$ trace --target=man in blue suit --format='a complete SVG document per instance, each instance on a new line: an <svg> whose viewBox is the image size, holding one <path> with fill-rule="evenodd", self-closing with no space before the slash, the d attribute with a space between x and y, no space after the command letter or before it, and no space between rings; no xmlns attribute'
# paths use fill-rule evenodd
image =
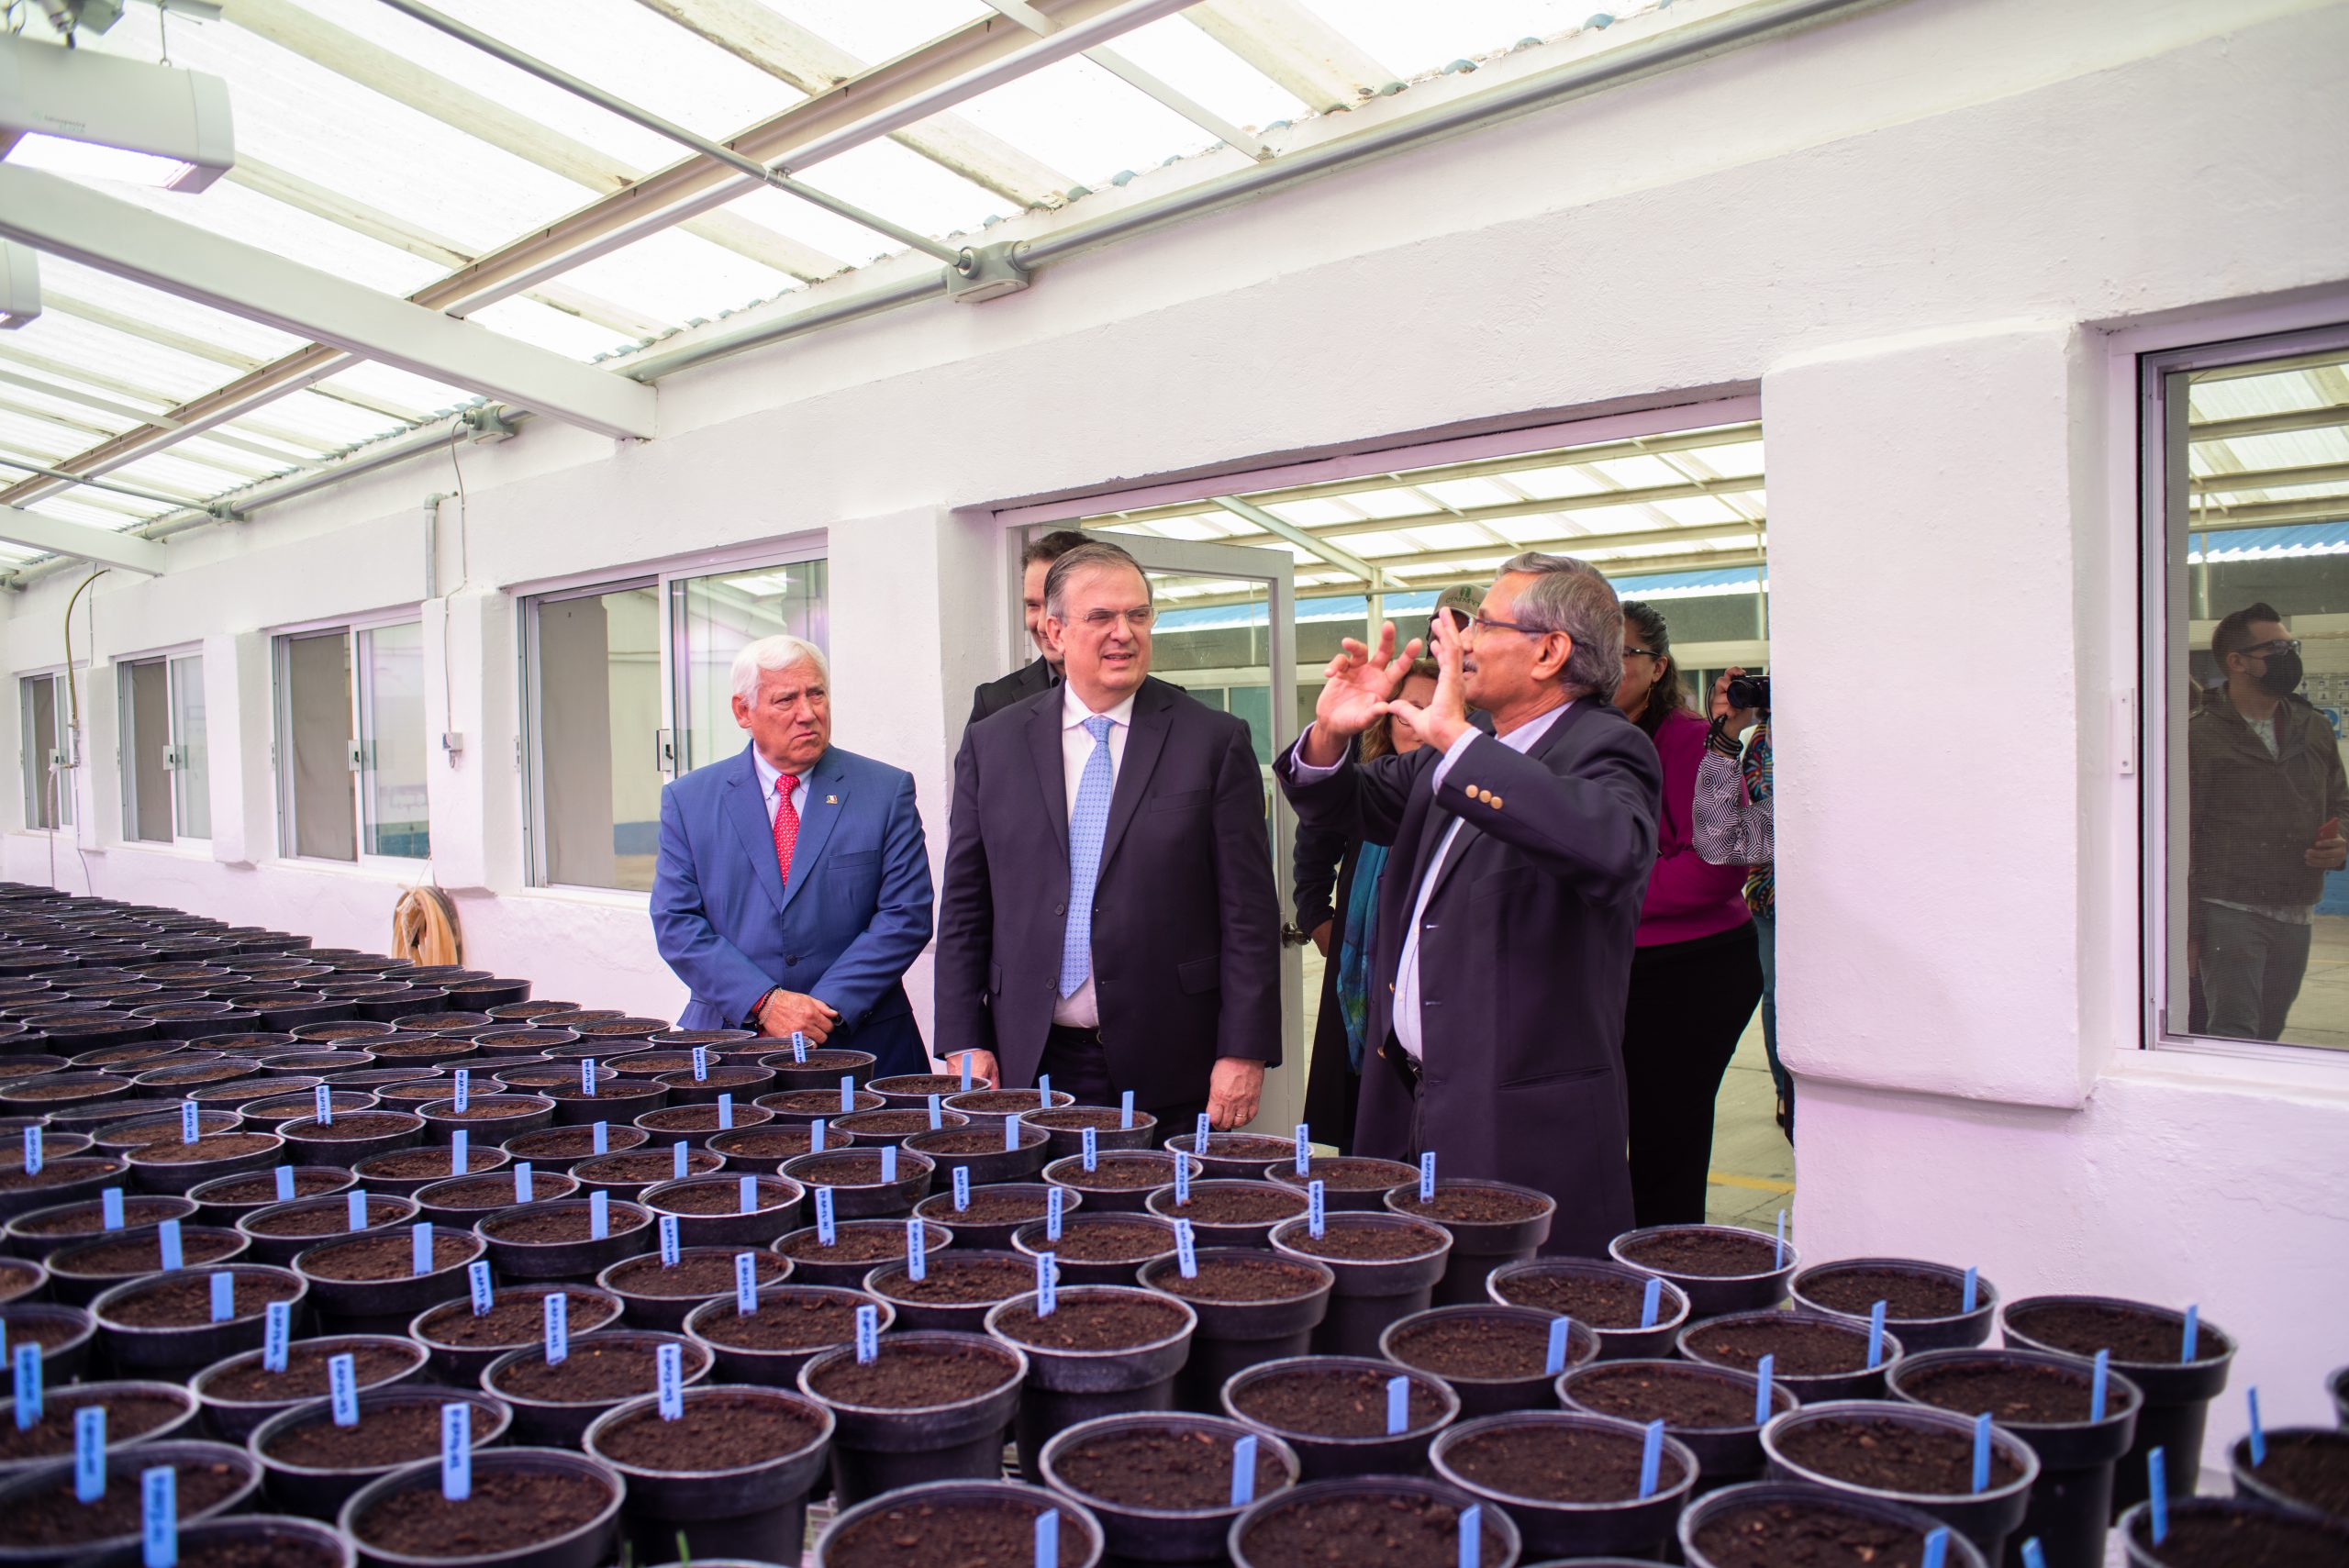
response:
<svg viewBox="0 0 2349 1568"><path fill-rule="evenodd" d="M747 645L732 662L733 714L751 740L742 752L675 780L662 790L660 849L651 906L660 951L693 994L681 1028L738 1028L871 1051L876 1075L925 1071L929 1061L901 977L931 937L933 895L926 843L910 773L831 746L827 664L821 650L795 637L774 636Z"/></svg>

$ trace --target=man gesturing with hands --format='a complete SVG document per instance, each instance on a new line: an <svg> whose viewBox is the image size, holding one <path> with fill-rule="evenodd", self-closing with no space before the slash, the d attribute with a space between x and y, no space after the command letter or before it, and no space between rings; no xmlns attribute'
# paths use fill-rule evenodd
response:
<svg viewBox="0 0 2349 1568"><path fill-rule="evenodd" d="M1639 909L1654 857L1661 770L1653 746L1607 701L1621 674L1621 610L1610 585L1586 562L1530 552L1508 561L1464 633L1443 617L1433 627L1439 684L1424 706L1397 697L1419 642L1397 651L1390 623L1375 651L1351 639L1330 666L1312 724L1275 767L1284 791L1304 820L1359 826L1366 840L1391 846L1379 895L1366 1034L1377 1058L1364 1062L1354 1152L1410 1162L1434 1150L1443 1174L1500 1180L1546 1191L1560 1201L1545 1251L1596 1256L1631 1221L1620 1048L1628 976ZM1355 764L1351 740L1386 712L1405 715L1430 742L1416 752ZM1472 705L1492 722L1489 733L1467 717Z"/></svg>

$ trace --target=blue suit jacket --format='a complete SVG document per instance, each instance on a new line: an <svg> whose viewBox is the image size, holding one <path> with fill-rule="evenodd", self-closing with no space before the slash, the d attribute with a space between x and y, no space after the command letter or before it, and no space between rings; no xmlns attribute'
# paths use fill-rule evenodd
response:
<svg viewBox="0 0 2349 1568"><path fill-rule="evenodd" d="M788 887L784 886L751 748L677 779L662 790L660 849L650 907L660 951L693 995L680 1025L686 1029L740 1028L763 994L774 985L813 995L837 1010L841 1019L827 1043L874 1052L876 1074L923 1071L929 1061L900 977L931 937L933 894L925 839L910 773L837 748L828 748L811 771Z"/></svg>

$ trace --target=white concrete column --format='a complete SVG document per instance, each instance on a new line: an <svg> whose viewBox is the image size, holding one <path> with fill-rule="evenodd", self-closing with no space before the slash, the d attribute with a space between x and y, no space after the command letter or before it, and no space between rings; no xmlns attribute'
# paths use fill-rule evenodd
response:
<svg viewBox="0 0 2349 1568"><path fill-rule="evenodd" d="M275 737L270 638L257 630L206 636L203 639L203 674L206 709L213 859L222 863L249 867L276 856L276 782L273 762Z"/></svg>
<svg viewBox="0 0 2349 1568"><path fill-rule="evenodd" d="M517 733L510 630L511 599L502 593L476 588L421 604L428 751L427 785L435 873L443 889L471 891L513 888L520 884L514 737ZM453 753L442 744L448 735L460 742Z"/></svg>

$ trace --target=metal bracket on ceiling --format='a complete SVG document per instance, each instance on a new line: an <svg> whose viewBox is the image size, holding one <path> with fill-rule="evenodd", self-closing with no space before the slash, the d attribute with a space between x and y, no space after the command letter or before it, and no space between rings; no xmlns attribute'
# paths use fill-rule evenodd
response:
<svg viewBox="0 0 2349 1568"><path fill-rule="evenodd" d="M206 514L217 523L240 523L250 520L246 515L236 510L231 505L225 503L215 503L203 508Z"/></svg>
<svg viewBox="0 0 2349 1568"><path fill-rule="evenodd" d="M1030 288L1031 273L1012 256L1012 244L1006 242L964 251L964 265L948 268L945 274L949 299L963 303L981 303Z"/></svg>
<svg viewBox="0 0 2349 1568"><path fill-rule="evenodd" d="M518 433L518 427L508 420L503 407L484 406L463 411L460 417L468 429L470 439L476 443L506 441Z"/></svg>

